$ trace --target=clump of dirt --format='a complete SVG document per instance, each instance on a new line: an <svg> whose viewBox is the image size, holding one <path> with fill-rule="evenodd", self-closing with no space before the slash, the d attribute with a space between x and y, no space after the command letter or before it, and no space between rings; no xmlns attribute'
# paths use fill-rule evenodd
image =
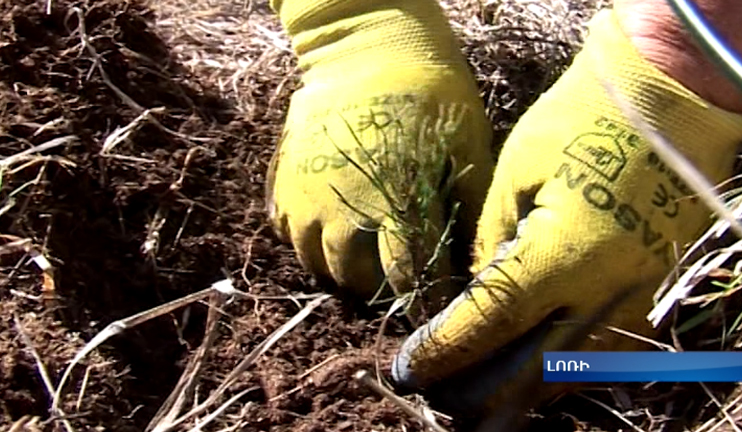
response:
<svg viewBox="0 0 742 432"><path fill-rule="evenodd" d="M55 426L48 418L49 394L40 377L39 365L34 358L35 351L52 377L59 372L59 368L68 362L84 344L81 338L49 314L37 310L24 302L6 298L2 301L3 313L0 319L0 384L0 428L7 427L8 423L25 416L43 418L48 430ZM111 359L98 353L92 353L87 369L83 367L73 378L78 382L86 381L86 386L77 385L71 392L74 396L67 399L64 408L67 412L82 415L86 419L81 424L119 427L123 430L133 430L131 422L121 418L135 410L130 399L118 397L133 377L128 375L125 365L113 363Z"/></svg>
<svg viewBox="0 0 742 432"><path fill-rule="evenodd" d="M0 3L0 161L3 177L0 193L0 262L2 266L0 340L0 429L31 415L44 430L62 430L60 419L49 415L50 397L42 382L32 348L55 386L65 366L82 346L109 323L204 288L228 276L254 300L238 300L224 307L216 343L202 372L197 396L202 399L244 356L299 310L289 293L320 291L299 268L292 251L274 238L263 211L263 178L295 80L288 73L275 101L252 105L249 115L219 95L214 83L198 78L181 65L151 27L152 13L141 1L102 0L45 2L21 0ZM373 369L379 320L372 312L362 317L344 302L328 300L249 369L233 392L255 385L226 415L224 422L238 421L245 430L387 430L403 427L413 431L421 428L390 404L350 379L358 367ZM206 307L198 304L126 331L86 358L71 379L60 407L73 426L82 429L143 430L176 383L184 364L203 336ZM381 345L386 359L404 330L392 322ZM40 251L54 267L53 279L45 280L29 251ZM248 86L253 95L265 94L276 78L255 75Z"/></svg>

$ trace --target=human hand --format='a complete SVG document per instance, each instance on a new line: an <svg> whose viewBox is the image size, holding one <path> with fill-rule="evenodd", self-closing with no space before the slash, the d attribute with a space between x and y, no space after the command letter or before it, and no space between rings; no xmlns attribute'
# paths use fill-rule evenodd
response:
<svg viewBox="0 0 742 432"><path fill-rule="evenodd" d="M646 61L622 31L615 11L602 11L592 22L587 43L566 73L524 115L510 135L499 158L477 231L475 271L477 276L466 291L404 343L394 362L392 373L396 383L408 388L438 388L437 397L457 409L474 410L515 399L518 384L532 376L541 377L541 351L563 350L565 341L578 324L588 322L605 310L592 334L571 349L610 351L637 349L641 342L609 330L608 325L649 337L654 333L645 318L652 305L652 294L674 263L674 245L681 247L691 240L709 220L709 212L675 173L668 169L610 99L596 77L611 82L652 127L664 135L713 182L730 176L737 145L742 138L742 118L709 104ZM522 395L533 405L565 388L559 384Z"/></svg>
<svg viewBox="0 0 742 432"><path fill-rule="evenodd" d="M439 244L455 202L461 202L454 228L459 241L471 240L492 173L491 130L474 81L445 18L435 0L391 0L370 2L306 0L273 0L272 5L290 35L304 73L302 87L293 95L282 139L272 161L268 182L269 213L280 236L294 244L301 264L316 276L334 281L341 289L369 298L376 293L386 278L397 293L426 288L414 284L423 272L428 283L435 286L433 297L451 285L435 279L450 272L447 244Z"/></svg>

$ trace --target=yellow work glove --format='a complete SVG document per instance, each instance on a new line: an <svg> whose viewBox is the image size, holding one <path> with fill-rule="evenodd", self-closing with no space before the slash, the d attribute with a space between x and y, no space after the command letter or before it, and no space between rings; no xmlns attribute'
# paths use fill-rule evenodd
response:
<svg viewBox="0 0 742 432"><path fill-rule="evenodd" d="M456 202L462 202L455 216L457 234L471 242L493 169L491 150L491 131L475 83L439 4L434 0L275 0L271 2L290 36L304 73L301 87L292 97L282 139L270 167L267 191L270 216L281 238L292 242L304 267L321 279L334 281L340 288L367 298L372 297L386 279L398 293L422 287L415 284L419 275L425 273L425 283L435 287L451 286L444 281L434 282L441 275L449 275L450 259L447 244L440 244Z"/></svg>
<svg viewBox="0 0 742 432"><path fill-rule="evenodd" d="M619 26L613 12L606 9L593 18L586 44L564 75L524 115L510 135L499 158L478 227L474 270L477 276L466 291L404 343L394 362L392 373L399 385L416 388L427 387L448 378L449 387L439 387L464 409L489 401L506 402L518 384L533 372L540 381L541 352L561 348L562 337L575 328L574 322L585 322L619 293L630 290L635 294L612 311L578 347L583 350L618 351L652 347L604 328L606 323L638 334L651 335L653 331L645 318L652 307L652 294L674 265L674 244L681 249L710 221L710 211L660 159L619 110L596 78L601 77L614 85L652 127L669 139L711 181L718 182L730 176L742 133L742 117L710 105L642 59ZM469 374L469 385L449 377L466 374L466 368L480 369L482 376ZM551 393L551 388L527 395L532 403ZM563 311L569 319L542 326ZM496 363L507 356L510 364Z"/></svg>

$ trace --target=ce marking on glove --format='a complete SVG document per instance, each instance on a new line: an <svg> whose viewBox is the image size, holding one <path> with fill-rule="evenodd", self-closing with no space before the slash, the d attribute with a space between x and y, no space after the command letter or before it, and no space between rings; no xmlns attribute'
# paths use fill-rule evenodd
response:
<svg viewBox="0 0 742 432"><path fill-rule="evenodd" d="M651 203L659 208L664 209L664 215L670 218L675 218L679 212L679 205L678 198L670 193L668 191L664 184L658 183L652 198Z"/></svg>
<svg viewBox="0 0 742 432"><path fill-rule="evenodd" d="M664 237L663 233L654 226L648 218L642 216L638 210L629 202L621 202L607 186L595 181L591 181L586 174L573 170L573 166L568 163L563 163L555 173L554 178L563 178L568 188L572 190L579 190L584 201L593 209L612 214L614 221L627 232L638 232L642 245L647 248L667 265L669 266L672 261L673 253L672 243Z"/></svg>
<svg viewBox="0 0 742 432"><path fill-rule="evenodd" d="M371 128L382 130L387 128L391 125L397 125L397 118L390 113L385 111L370 111L369 113L360 115L358 119L357 130L362 131ZM399 126L401 129L401 123Z"/></svg>

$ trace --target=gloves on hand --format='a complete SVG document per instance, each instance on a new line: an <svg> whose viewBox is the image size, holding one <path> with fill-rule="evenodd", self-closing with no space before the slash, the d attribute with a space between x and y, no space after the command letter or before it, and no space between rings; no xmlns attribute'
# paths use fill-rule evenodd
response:
<svg viewBox="0 0 742 432"><path fill-rule="evenodd" d="M595 77L600 76L617 88L651 126L661 133L713 182L729 178L742 134L742 118L710 105L643 60L620 28L612 11L601 11L592 21L586 45L564 76L530 108L513 130L500 156L479 224L476 243L475 281L441 313L415 332L404 344L394 362L392 374L399 385L414 388L426 387L485 360L495 361L487 372L447 391L458 403L471 406L514 397L513 386L528 373L540 374L542 351L560 349L562 337L575 327L571 324L588 320L619 293L630 293L578 348L605 351L650 348L635 339L606 330L605 324L644 335L653 334L645 318L652 306L652 294L674 264L675 246L681 250L709 220L710 213L674 172L668 169L610 99ZM493 360L511 344L558 312L566 313L568 322L556 322L531 345L532 355L507 354L521 363L505 365ZM551 392L528 395L534 403Z"/></svg>
<svg viewBox="0 0 742 432"><path fill-rule="evenodd" d="M439 243L451 217L453 204L460 202L455 225L457 239L472 238L492 174L491 129L472 76L436 0L388 0L356 2L349 0L273 0L271 4L290 35L304 73L301 87L292 97L284 132L270 167L267 190L270 216L281 238L292 242L303 266L321 279L330 279L345 290L368 298L374 295L386 279L397 293L415 290L415 278L424 273L434 287L450 286L445 282L432 283L440 275L450 275L448 245Z"/></svg>

